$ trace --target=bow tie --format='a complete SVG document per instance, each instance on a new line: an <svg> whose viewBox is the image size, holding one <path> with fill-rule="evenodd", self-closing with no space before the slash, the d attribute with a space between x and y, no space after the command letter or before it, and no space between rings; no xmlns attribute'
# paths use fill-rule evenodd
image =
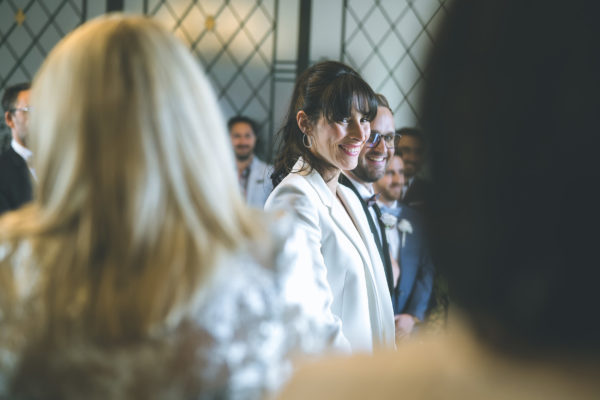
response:
<svg viewBox="0 0 600 400"><path fill-rule="evenodd" d="M372 207L377 201L380 195L380 193L377 193L372 196L366 199L365 200L366 203L368 207Z"/></svg>
<svg viewBox="0 0 600 400"><path fill-rule="evenodd" d="M382 213L385 213L390 214L398 218L399 218L402 209L401 207L391 208L384 205L381 205L380 208Z"/></svg>

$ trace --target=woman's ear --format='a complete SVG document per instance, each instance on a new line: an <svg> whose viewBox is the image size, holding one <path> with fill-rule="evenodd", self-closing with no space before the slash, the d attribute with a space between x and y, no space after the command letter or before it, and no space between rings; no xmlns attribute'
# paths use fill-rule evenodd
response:
<svg viewBox="0 0 600 400"><path fill-rule="evenodd" d="M303 110L299 110L296 116L297 123L299 128L303 133L308 135L310 131L310 121L308 116Z"/></svg>

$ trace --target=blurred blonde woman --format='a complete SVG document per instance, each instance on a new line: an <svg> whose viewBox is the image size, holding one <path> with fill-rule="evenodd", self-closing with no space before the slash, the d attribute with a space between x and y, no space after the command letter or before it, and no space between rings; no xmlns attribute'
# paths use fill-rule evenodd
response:
<svg viewBox="0 0 600 400"><path fill-rule="evenodd" d="M320 352L335 341L340 329L324 311L327 301L310 274L311 259L297 257L305 244L304 236L291 230L290 219L259 216L245 206L239 194L225 125L209 82L185 46L155 22L145 18L114 15L89 22L66 37L51 52L34 81L32 93L31 144L37 157L33 163L39 179L33 204L0 220L1 389L12 397L37 398L121 398L260 397L277 389L290 372L292 354Z"/></svg>

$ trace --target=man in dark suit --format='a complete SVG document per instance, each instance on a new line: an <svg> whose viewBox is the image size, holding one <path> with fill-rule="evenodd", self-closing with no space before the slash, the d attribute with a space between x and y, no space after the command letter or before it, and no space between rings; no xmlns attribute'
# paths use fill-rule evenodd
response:
<svg viewBox="0 0 600 400"><path fill-rule="evenodd" d="M2 99L2 103L6 125L11 129L12 140L9 148L0 155L0 214L7 211L16 209L32 199L32 187L31 182L33 171L28 166L32 153L27 147L27 137L28 115L30 111L29 99L30 89L29 82L7 87Z"/></svg>
<svg viewBox="0 0 600 400"><path fill-rule="evenodd" d="M407 205L421 212L426 208L428 194L430 190L430 183L419 175L423 165L425 149L425 141L422 132L415 128L404 127L396 131L398 135L398 139L395 153L404 159L404 173L406 178L401 199L402 203Z"/></svg>
<svg viewBox="0 0 600 400"><path fill-rule="evenodd" d="M340 176L339 182L353 190L361 202L371 229L376 244L382 259L389 291L391 297L393 290L393 270L387 239L385 233L385 228L381 219L381 211L375 200L375 195L372 184L384 175L388 161L393 157L394 147L395 131L392 111L387 101L383 95L377 94L378 108L376 117L371 123L371 135L363 147L360 153L357 167L351 171L344 171Z"/></svg>
<svg viewBox="0 0 600 400"><path fill-rule="evenodd" d="M429 304L432 293L434 276L434 269L424 236L424 225L420 213L398 202L404 182L404 164L402 158L396 154L389 163L384 176L373 184L374 190L380 193L379 201L384 221L386 221L386 233L388 240L390 251L393 257L394 287L392 298L393 307L396 315L396 323L397 335L401 337L409 335L412 331L416 322L423 321Z"/></svg>

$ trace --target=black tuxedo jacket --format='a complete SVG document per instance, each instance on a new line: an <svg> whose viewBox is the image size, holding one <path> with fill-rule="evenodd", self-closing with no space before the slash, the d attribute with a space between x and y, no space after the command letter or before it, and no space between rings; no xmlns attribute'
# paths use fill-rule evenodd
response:
<svg viewBox="0 0 600 400"><path fill-rule="evenodd" d="M24 159L20 155L16 153L11 146L0 155L0 214L10 210L16 209L25 203L32 200L32 195L31 174Z"/></svg>
<svg viewBox="0 0 600 400"><path fill-rule="evenodd" d="M356 187L354 185L343 173L341 173L338 180L339 183L349 188L353 191L360 201L368 221L383 264L389 291L391 296L394 289L393 284L393 276L392 267L387 239L385 232L385 228L381 220L374 221L367 204L362 198ZM378 216L381 212L376 204L375 203L374 207ZM376 229L375 224L379 225L381 233L381 240L378 232Z"/></svg>

